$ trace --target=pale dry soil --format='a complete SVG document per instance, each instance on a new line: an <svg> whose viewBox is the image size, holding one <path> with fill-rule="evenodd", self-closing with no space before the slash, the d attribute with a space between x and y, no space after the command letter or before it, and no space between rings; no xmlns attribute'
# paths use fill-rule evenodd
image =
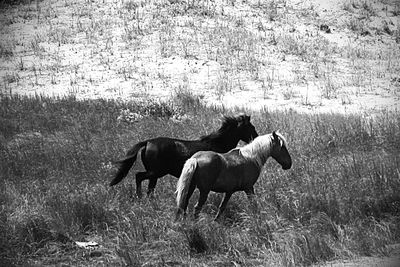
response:
<svg viewBox="0 0 400 267"><path fill-rule="evenodd" d="M320 267L400 267L400 244L396 244L389 247L389 256L383 257L372 256L368 257L360 257L355 259L343 260L339 260L323 263L324 264L312 265L315 267L319 266Z"/></svg>
<svg viewBox="0 0 400 267"><path fill-rule="evenodd" d="M188 92L199 97L207 104L254 109L294 109L303 111L351 113L356 112L370 113L382 109L399 109L400 60L399 40L395 40L399 30L399 5L396 0L371 1L345 0L322 1L312 0L288 0L264 1L272 4L261 6L259 1L198 1L202 3L182 14L176 6L181 1L85 1L81 0L65 1L34 1L29 5L7 8L2 11L0 35L3 54L0 63L1 91L5 94L11 93L57 95L75 95L79 98L150 99L168 100L176 93ZM327 25L332 32L328 33L320 30L320 25ZM363 2L371 4L363 8ZM212 14L201 16L201 12Z"/></svg>

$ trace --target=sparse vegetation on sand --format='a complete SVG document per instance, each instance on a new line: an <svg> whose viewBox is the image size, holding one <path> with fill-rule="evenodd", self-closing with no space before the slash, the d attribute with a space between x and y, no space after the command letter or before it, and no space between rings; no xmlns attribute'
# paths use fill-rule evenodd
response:
<svg viewBox="0 0 400 267"><path fill-rule="evenodd" d="M53 0L17 0L13 1L0 1L0 75L2 92L12 93L56 95L76 95L79 99L96 97L142 99L154 97L168 99L175 90L185 89L202 98L207 104L231 106L251 106L259 109L263 106L288 107L305 110L330 111L345 110L353 112L360 110L378 109L383 106L398 107L400 62L400 48L399 3L394 0L336 0L328 1L306 0L248 0L244 1L208 0L195 1L177 0L98 0L94 1L80 0L63 1Z"/></svg>
<svg viewBox="0 0 400 267"><path fill-rule="evenodd" d="M2 96L0 100L0 189L0 259L10 266L17 264L57 265L62 263L89 266L110 265L114 266L225 265L235 263L251 266L297 266L362 255L384 255L390 251L388 245L399 241L400 233L399 209L400 117L398 113L381 112L373 116L325 114L317 115L303 114L292 111L273 111L253 112L252 121L259 133L267 133L279 128L288 140L288 146L293 159L293 168L289 171L281 171L272 160L268 162L255 188L259 210L252 213L244 193L235 194L229 203L222 224L213 222L221 196L212 193L200 220L174 224L173 219L175 210L174 193L177 179L168 176L160 180L154 198L139 200L132 196L134 180L129 178L117 187L108 187L115 169L110 162L124 155L124 151L140 140L156 136L195 138L218 128L220 114L229 112L205 107L199 104L190 107L189 103L198 103L188 97L166 103L161 102L148 104L105 100L91 100L79 101L72 97L65 98ZM73 241L95 241L99 245L91 249L78 248Z"/></svg>

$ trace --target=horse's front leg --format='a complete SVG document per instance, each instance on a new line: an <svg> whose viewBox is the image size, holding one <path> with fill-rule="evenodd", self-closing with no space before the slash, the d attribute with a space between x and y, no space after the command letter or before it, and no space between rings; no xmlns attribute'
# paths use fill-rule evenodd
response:
<svg viewBox="0 0 400 267"><path fill-rule="evenodd" d="M220 205L219 210L214 220L216 221L219 220L222 213L225 209L227 205L227 203L232 195L234 193L232 192L227 192L224 197Z"/></svg>
<svg viewBox="0 0 400 267"><path fill-rule="evenodd" d="M199 215L200 212L202 208L208 197L208 195L210 191L209 190L207 191L200 191L200 194L198 202L195 207L194 216L195 219L198 219Z"/></svg>
<svg viewBox="0 0 400 267"><path fill-rule="evenodd" d="M257 202L255 198L254 186L250 188L245 190L245 192L247 196L250 203L250 207L253 213L257 211L258 211L258 207Z"/></svg>

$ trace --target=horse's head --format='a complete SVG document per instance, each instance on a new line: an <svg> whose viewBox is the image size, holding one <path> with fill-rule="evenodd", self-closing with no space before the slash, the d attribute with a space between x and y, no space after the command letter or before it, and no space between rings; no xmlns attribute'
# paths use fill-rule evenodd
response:
<svg viewBox="0 0 400 267"><path fill-rule="evenodd" d="M290 169L292 165L292 162L291 157L287 149L286 145L286 141L283 136L279 133L275 131L272 134L273 140L273 144L271 153L271 157L275 159L282 167L285 170Z"/></svg>
<svg viewBox="0 0 400 267"><path fill-rule="evenodd" d="M249 143L258 136L258 134L255 129L254 125L250 122L250 116L244 114L237 117L239 134L240 134L240 140L245 141L243 142Z"/></svg>

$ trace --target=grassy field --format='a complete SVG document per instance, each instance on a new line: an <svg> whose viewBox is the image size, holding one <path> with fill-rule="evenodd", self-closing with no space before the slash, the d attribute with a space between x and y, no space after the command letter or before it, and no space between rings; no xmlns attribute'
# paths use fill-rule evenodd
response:
<svg viewBox="0 0 400 267"><path fill-rule="evenodd" d="M16 264L94 266L170 266L179 265L202 266L229 266L236 264L251 266L297 266L362 255L386 255L389 245L400 241L400 176L400 117L398 113L382 112L374 116L325 114L311 115L290 111L282 112L274 111L252 112L252 120L260 135L278 129L286 136L294 163L291 170L283 172L273 160L268 161L256 186L256 191L259 210L251 213L244 193L236 193L228 205L223 223L219 224L212 221L221 197L218 193L211 195L200 220L175 224L173 220L175 208L174 193L176 179L170 176L160 180L154 199L139 200L132 196L133 180L130 175L121 185L111 188L107 186L115 171L110 161L123 157L125 151L137 141L156 136L167 136L193 138L219 128L221 114L232 114L238 112L203 107L193 95L178 95L170 102L157 102L146 104L105 100L93 100L79 101L72 97L63 98L8 96L0 97L0 180L1 184L0 203L0 261L9 266ZM95 241L99 245L91 249L78 248L72 241ZM139 162L134 169L141 169Z"/></svg>

